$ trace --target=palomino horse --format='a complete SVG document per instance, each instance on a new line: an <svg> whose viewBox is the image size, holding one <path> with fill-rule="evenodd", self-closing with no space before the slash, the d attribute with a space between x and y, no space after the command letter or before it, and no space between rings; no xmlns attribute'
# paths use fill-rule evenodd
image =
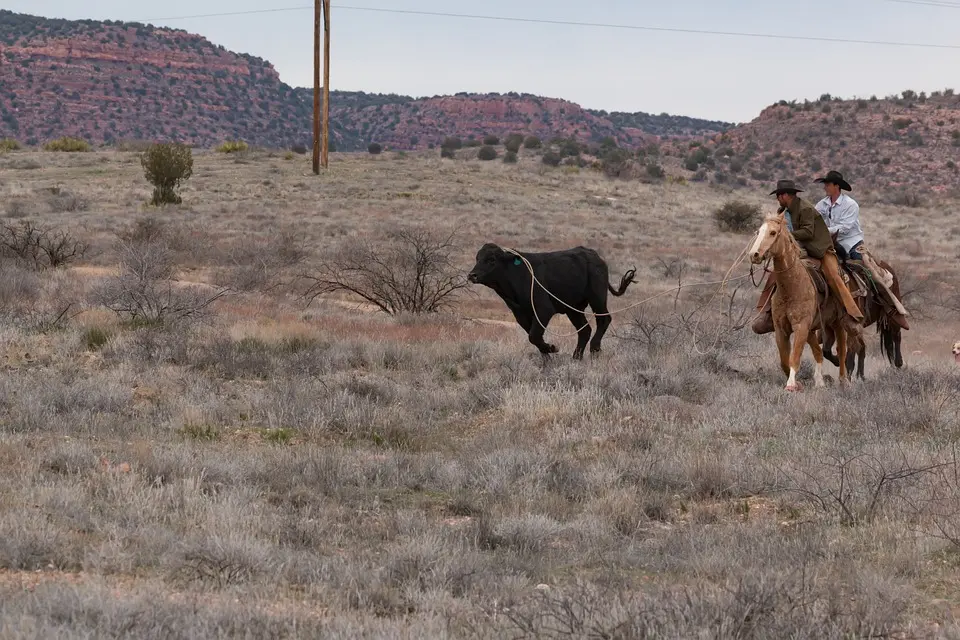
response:
<svg viewBox="0 0 960 640"><path fill-rule="evenodd" d="M868 291L866 296L858 304L864 316L863 324L864 328L876 323L880 341L881 352L892 366L899 368L903 365L901 349L901 327L889 319L886 307L877 296L882 294L877 291ZM852 371L856 365L856 376L863 380L866 346L862 339L854 350L848 347L846 362L847 371ZM825 358L839 368L839 358L831 352L835 338L830 328L825 328L822 346ZM890 289L898 299L902 299L897 275L889 264L881 260L876 262L893 276L893 283Z"/></svg>
<svg viewBox="0 0 960 640"><path fill-rule="evenodd" d="M783 213L766 216L748 253L752 264L761 264L768 255L772 256L777 285L771 303L776 342L783 372L789 377L785 389L790 392L802 389L796 378L805 344L809 345L816 363L814 378L817 389L825 386L822 372L823 354L817 329L829 326L836 337L840 366L839 376L842 383L847 383L846 357L847 335L842 323L845 311L842 301L834 295L827 295L829 289L825 279L822 284L824 294L819 293L811 270L801 259L801 249L787 228ZM795 339L791 347L791 335Z"/></svg>

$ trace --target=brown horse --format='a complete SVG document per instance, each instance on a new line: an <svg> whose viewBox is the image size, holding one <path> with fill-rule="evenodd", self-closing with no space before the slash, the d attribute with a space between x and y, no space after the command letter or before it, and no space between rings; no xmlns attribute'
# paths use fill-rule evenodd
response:
<svg viewBox="0 0 960 640"><path fill-rule="evenodd" d="M796 379L805 343L809 345L816 363L814 378L816 388L825 387L822 370L823 356L818 329L822 326L831 328L836 339L839 357L841 383L847 383L846 357L847 345L847 333L843 325L845 309L841 300L835 296L825 294L830 290L819 272L824 293L819 293L812 269L801 260L801 248L788 229L782 213L766 216L748 253L752 264L761 264L768 255L772 256L777 285L771 301L776 341L782 369L788 379L785 390L798 391L801 387ZM791 347L791 335L795 339Z"/></svg>
<svg viewBox="0 0 960 640"><path fill-rule="evenodd" d="M857 301L864 316L863 327L877 323L877 332L880 336L880 344L881 352L892 366L899 368L903 365L901 349L901 327L889 318L887 308L877 296L882 294L876 291L868 291L866 296ZM851 372L856 365L856 376L863 380L866 344L861 340L855 349L848 345L846 368ZM839 358L832 351L835 337L829 328L825 328L822 343L825 358L839 368ZM883 260L877 260L878 264L892 275L893 283L890 289L898 299L902 299L897 275L891 266Z"/></svg>

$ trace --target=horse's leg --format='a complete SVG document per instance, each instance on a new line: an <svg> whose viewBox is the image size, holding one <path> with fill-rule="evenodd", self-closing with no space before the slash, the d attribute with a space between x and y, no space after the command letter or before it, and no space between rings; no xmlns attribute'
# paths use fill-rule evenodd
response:
<svg viewBox="0 0 960 640"><path fill-rule="evenodd" d="M835 366L839 367L839 362L833 354L832 352L835 341L835 336L831 327L828 326L824 328L822 347L823 356Z"/></svg>
<svg viewBox="0 0 960 640"><path fill-rule="evenodd" d="M779 328L775 328L775 337L781 364L781 368L784 374L789 376L790 372L789 356L790 350L790 336Z"/></svg>
<svg viewBox="0 0 960 640"><path fill-rule="evenodd" d="M823 361L825 352L821 345L817 332L811 331L808 336L807 342L813 354L815 365L814 379L816 388L823 388L825 385L823 375Z"/></svg>
<svg viewBox="0 0 960 640"><path fill-rule="evenodd" d="M799 369L803 350L807 342L810 331L809 326L801 326L797 331L790 353L789 364L789 376L787 384L785 388L788 391L799 391L802 387L796 380L796 375Z"/></svg>
<svg viewBox="0 0 960 640"><path fill-rule="evenodd" d="M857 377L861 380L865 378L864 370L866 349L865 343L861 341L857 355Z"/></svg>
<svg viewBox="0 0 960 640"><path fill-rule="evenodd" d="M843 385L849 382L848 378L847 361L847 337L846 328L841 326L837 332L837 354L841 364L839 374L840 383Z"/></svg>

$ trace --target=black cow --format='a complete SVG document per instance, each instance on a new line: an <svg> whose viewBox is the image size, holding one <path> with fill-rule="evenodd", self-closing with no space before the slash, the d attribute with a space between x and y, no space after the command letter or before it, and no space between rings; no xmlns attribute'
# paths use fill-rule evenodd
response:
<svg viewBox="0 0 960 640"><path fill-rule="evenodd" d="M580 360L591 335L591 329L583 312L588 304L595 314L607 314L607 290L617 297L623 295L629 284L634 281L635 269L630 270L622 277L618 290L609 285L608 266L595 250L581 246L564 250L540 253L519 253L529 262L540 285L534 285L533 298L536 317L531 306L531 276L527 265L516 255L506 251L495 244L487 243L477 253L476 264L467 276L470 282L484 285L494 290L511 310L520 326L528 333L529 340L542 354L557 353L557 347L543 341L544 329L554 315L565 314L579 332L577 346L572 357ZM597 315L596 320L597 329L590 344L591 355L601 351L601 341L612 320L609 315ZM565 306L557 298L569 305Z"/></svg>

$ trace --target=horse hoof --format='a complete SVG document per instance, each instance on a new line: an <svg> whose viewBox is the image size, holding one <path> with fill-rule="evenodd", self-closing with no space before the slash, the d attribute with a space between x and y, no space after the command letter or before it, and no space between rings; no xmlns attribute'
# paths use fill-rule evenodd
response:
<svg viewBox="0 0 960 640"><path fill-rule="evenodd" d="M785 390L789 392L798 392L802 391L803 387L801 383L797 382L795 383L786 385Z"/></svg>

